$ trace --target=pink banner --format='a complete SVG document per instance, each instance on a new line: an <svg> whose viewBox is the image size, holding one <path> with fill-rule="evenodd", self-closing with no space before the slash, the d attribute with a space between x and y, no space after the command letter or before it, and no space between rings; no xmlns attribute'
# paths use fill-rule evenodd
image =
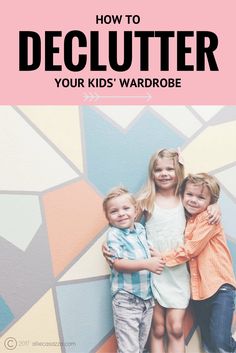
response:
<svg viewBox="0 0 236 353"><path fill-rule="evenodd" d="M197 2L184 1L133 1L123 0L115 1L103 0L91 2L71 1L61 2L53 0L46 2L35 2L24 0L17 2L9 1L4 3L1 24L1 93L0 104L115 104L218 104L231 105L235 104L235 52L234 48L235 38L235 1L231 0L226 2L206 1L201 0Z"/></svg>

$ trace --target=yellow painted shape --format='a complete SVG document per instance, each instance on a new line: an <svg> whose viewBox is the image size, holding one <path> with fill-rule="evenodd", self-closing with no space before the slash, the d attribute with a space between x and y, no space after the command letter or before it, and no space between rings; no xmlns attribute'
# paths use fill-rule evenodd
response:
<svg viewBox="0 0 236 353"><path fill-rule="evenodd" d="M61 353L60 340L58 333L57 322L53 299L52 292L50 289L38 302L34 304L32 308L8 330L0 339L0 353L8 353L11 349L15 353L36 353L40 352ZM15 344L17 344L15 348L13 349Z"/></svg>
<svg viewBox="0 0 236 353"><path fill-rule="evenodd" d="M200 338L200 334L198 330L195 330L195 331L191 339L186 347L186 353L204 353L204 351L202 350Z"/></svg>
<svg viewBox="0 0 236 353"><path fill-rule="evenodd" d="M76 106L19 106L19 108L27 117L30 121L40 129L43 133L73 164L83 173L83 160L82 151L81 132L79 116L79 108Z"/></svg>
<svg viewBox="0 0 236 353"><path fill-rule="evenodd" d="M235 161L236 159L236 121L232 121L234 122L229 122L211 126L208 127L191 142L186 146L182 152L186 168L186 172L196 173L197 172L208 172L222 167Z"/></svg>
<svg viewBox="0 0 236 353"><path fill-rule="evenodd" d="M60 278L60 282L63 281L75 280L79 279L96 277L110 274L110 270L108 265L105 260L102 254L102 244L105 242L106 236L105 232L89 249L66 273Z"/></svg>

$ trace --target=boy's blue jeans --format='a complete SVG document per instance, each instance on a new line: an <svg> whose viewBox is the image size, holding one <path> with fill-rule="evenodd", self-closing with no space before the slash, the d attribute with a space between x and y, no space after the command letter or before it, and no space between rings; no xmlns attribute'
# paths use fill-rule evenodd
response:
<svg viewBox="0 0 236 353"><path fill-rule="evenodd" d="M205 300L198 301L192 300L194 310L196 315L196 318L200 328L202 340L203 345L207 352L212 353L236 353L236 341L232 338L231 328L235 306L235 289L231 285L225 284L211 297Z"/></svg>

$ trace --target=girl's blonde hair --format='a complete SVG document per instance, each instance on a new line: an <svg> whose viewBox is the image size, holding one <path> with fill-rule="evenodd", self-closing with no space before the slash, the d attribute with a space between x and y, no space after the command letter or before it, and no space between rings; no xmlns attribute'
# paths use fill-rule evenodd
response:
<svg viewBox="0 0 236 353"><path fill-rule="evenodd" d="M149 218L153 212L156 195L157 189L154 181L153 172L159 159L166 158L173 160L174 167L177 179L175 194L178 195L179 193L179 188L184 178L184 166L180 160L180 155L178 151L173 149L162 149L155 152L152 156L149 163L148 173L148 177L145 185L139 194L137 198L139 213L141 214L145 212Z"/></svg>
<svg viewBox="0 0 236 353"><path fill-rule="evenodd" d="M199 173L195 174L189 174L183 181L180 187L180 193L183 198L187 183L191 183L195 185L205 186L208 188L211 197L210 204L213 204L217 202L219 198L220 192L220 187L215 177L210 175L206 173Z"/></svg>

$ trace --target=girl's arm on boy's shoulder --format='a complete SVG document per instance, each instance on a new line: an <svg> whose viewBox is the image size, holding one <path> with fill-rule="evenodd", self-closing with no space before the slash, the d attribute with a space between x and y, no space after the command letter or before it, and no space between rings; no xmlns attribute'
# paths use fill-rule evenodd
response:
<svg viewBox="0 0 236 353"><path fill-rule="evenodd" d="M168 252L162 254L167 266L171 267L188 261L192 258L198 256L208 243L214 236L218 234L221 228L218 224L209 224L208 220L208 216L207 212L203 212L197 216L196 223L196 225L191 234L187 234L188 237L185 244L172 251ZM187 228L188 231L188 225Z"/></svg>

